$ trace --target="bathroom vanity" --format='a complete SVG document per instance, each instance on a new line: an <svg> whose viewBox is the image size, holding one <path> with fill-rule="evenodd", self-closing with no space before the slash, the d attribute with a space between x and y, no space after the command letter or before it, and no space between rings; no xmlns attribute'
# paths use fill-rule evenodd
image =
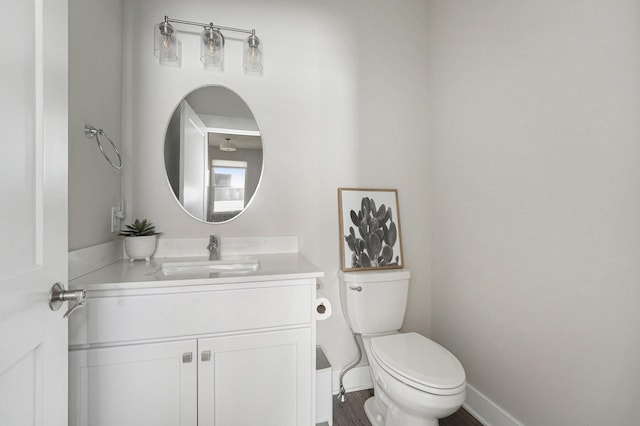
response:
<svg viewBox="0 0 640 426"><path fill-rule="evenodd" d="M84 288L87 292L86 306L72 314L69 325L69 363L70 397L69 424L74 426L205 425L260 425L295 426L315 424L315 319L313 314L316 295L316 280L323 274L297 253L252 256L260 262L257 270L222 272L191 270L165 274L161 263L185 259L153 259L148 263L121 261L71 281L70 288Z"/></svg>

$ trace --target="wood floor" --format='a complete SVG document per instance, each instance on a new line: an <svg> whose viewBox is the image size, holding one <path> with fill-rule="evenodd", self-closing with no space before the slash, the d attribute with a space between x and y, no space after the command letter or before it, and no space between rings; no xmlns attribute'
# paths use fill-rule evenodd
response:
<svg viewBox="0 0 640 426"><path fill-rule="evenodd" d="M334 426L372 426L365 414L363 406L366 399L373 395L373 389L347 393L346 398L346 402L340 403L334 396L333 407L333 414ZM483 425L465 410L462 408L447 418L440 419L440 426L481 426Z"/></svg>

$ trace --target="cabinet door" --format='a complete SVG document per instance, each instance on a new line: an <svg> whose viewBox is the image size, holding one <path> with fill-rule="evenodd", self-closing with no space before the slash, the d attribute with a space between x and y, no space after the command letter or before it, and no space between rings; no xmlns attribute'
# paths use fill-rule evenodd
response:
<svg viewBox="0 0 640 426"><path fill-rule="evenodd" d="M197 344L195 340L72 351L69 354L70 400L69 405L69 425L74 426L139 426L143 425L166 426L197 426Z"/></svg>
<svg viewBox="0 0 640 426"><path fill-rule="evenodd" d="M298 329L275 332L270 332L203 339L198 340L199 361L198 388L198 408L199 426L264 426L293 426L312 425L313 406L312 375L314 370L311 347L311 329Z"/></svg>

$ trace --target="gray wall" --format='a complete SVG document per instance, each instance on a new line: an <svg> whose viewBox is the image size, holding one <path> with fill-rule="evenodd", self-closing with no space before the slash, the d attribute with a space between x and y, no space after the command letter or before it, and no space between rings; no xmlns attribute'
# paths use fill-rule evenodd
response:
<svg viewBox="0 0 640 426"><path fill-rule="evenodd" d="M542 1L515 2L489 0L480 2L434 1L429 3L430 112L432 153L432 228L433 235L432 334L459 357L473 386L526 425L637 425L637 402L640 398L640 112L640 3L634 0Z"/></svg>
<svg viewBox="0 0 640 426"><path fill-rule="evenodd" d="M94 139L86 139L84 132L84 124L90 124L97 128L103 128L119 149L122 148L122 52L123 0L69 0L69 215L69 251L113 241L110 231L111 206L117 206L121 196L120 180L121 174L107 163L100 152ZM108 142L103 139L105 152L116 158Z"/></svg>

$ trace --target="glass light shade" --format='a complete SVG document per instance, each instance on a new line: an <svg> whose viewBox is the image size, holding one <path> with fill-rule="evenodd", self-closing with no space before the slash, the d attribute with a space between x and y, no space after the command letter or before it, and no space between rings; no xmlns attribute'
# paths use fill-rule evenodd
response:
<svg viewBox="0 0 640 426"><path fill-rule="evenodd" d="M201 60L207 67L217 67L222 68L224 61L224 36L216 29L210 27L205 29L201 34Z"/></svg>
<svg viewBox="0 0 640 426"><path fill-rule="evenodd" d="M263 70L263 56L262 45L260 39L256 36L252 34L246 39L244 43L243 56L243 68L248 71L255 72L259 72Z"/></svg>
<svg viewBox="0 0 640 426"><path fill-rule="evenodd" d="M166 61L170 62L177 61L178 57L177 52L177 43L175 29L167 22L162 22L154 26L154 55L158 57L161 63Z"/></svg>

